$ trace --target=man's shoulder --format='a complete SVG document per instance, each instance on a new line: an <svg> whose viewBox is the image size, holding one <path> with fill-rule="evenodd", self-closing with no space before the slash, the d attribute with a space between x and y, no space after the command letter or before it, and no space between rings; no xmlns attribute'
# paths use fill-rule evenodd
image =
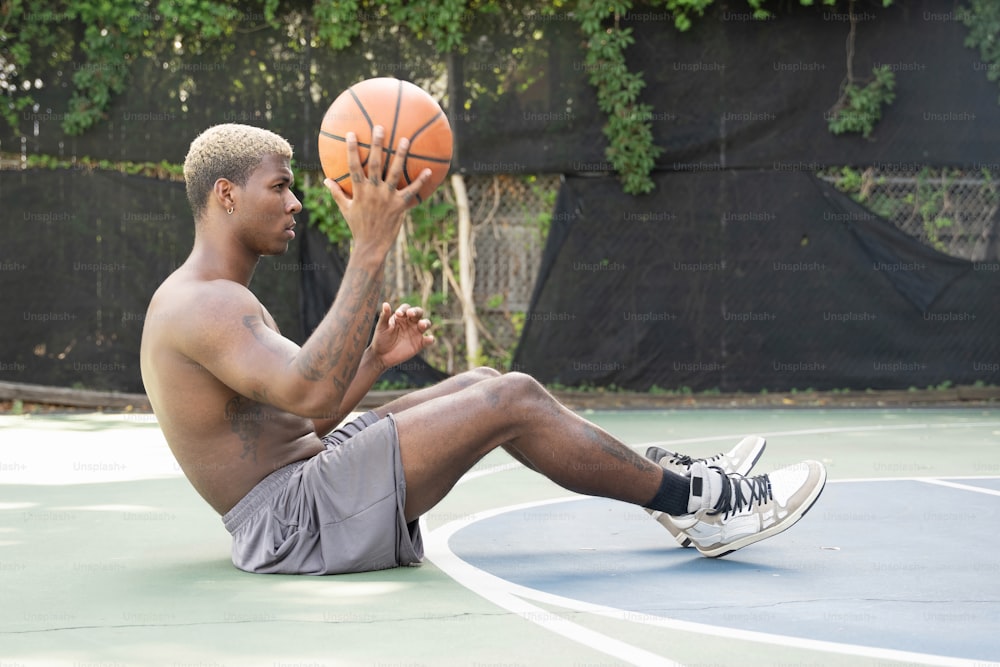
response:
<svg viewBox="0 0 1000 667"><path fill-rule="evenodd" d="M216 305L221 301L251 302L259 304L255 295L245 286L232 280L219 278L213 279L203 279L177 271L164 280L154 293L150 303L150 309L167 309L181 305L189 307L208 306Z"/></svg>
<svg viewBox="0 0 1000 667"><path fill-rule="evenodd" d="M258 311L262 307L255 295L245 286L234 281L223 279L203 280L176 272L165 280L153 294L146 315L147 323L155 322L159 326L171 329L180 328L188 330L220 320L251 309Z"/></svg>

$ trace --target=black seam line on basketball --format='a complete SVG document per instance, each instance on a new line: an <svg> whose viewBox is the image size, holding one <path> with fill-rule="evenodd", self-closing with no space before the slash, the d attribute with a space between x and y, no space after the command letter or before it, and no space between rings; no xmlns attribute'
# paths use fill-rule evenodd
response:
<svg viewBox="0 0 1000 667"><path fill-rule="evenodd" d="M412 184L412 180L409 175L408 171L404 169L403 174L403 178L408 186ZM419 204L423 202L423 198L420 195L419 191L413 194Z"/></svg>
<svg viewBox="0 0 1000 667"><path fill-rule="evenodd" d="M395 136L402 102L403 90L403 81L399 80L397 88L397 97L395 110L388 144L390 147L395 145ZM389 164L389 160L385 160L382 171L382 179L386 181ZM404 173L405 171L405 160L404 162Z"/></svg>
<svg viewBox="0 0 1000 667"><path fill-rule="evenodd" d="M353 87L348 89L348 90L355 102L359 108L368 124L370 129L373 129L374 126L372 121L363 104L353 90Z"/></svg>
<svg viewBox="0 0 1000 667"><path fill-rule="evenodd" d="M363 104L354 91L352 86L348 90L359 109L363 115L369 127L370 134L373 134L374 125ZM368 155L361 163L362 168L366 168L368 163ZM369 149L369 155L370 153L370 145L364 144L359 142L358 146L359 148L364 147Z"/></svg>
<svg viewBox="0 0 1000 667"><path fill-rule="evenodd" d="M329 138L333 139L337 141L346 143L346 138L334 135L321 131L321 134ZM359 148L371 149L372 144L365 142L356 142ZM395 149L388 147L383 147L383 151L384 150L391 154L395 153Z"/></svg>
<svg viewBox="0 0 1000 667"><path fill-rule="evenodd" d="M451 158L446 159L438 157L420 154L421 153L408 153L408 158L416 159L441 164L451 164ZM320 133L321 135L334 140L346 143L346 137L332 134L321 129ZM359 148L365 148L370 150L371 144L360 142L358 144ZM395 154L396 149L391 148L384 148L390 156Z"/></svg>
<svg viewBox="0 0 1000 667"><path fill-rule="evenodd" d="M346 137L337 135L331 133L321 129L320 131L320 135L330 138L334 140L339 141L346 142Z"/></svg>
<svg viewBox="0 0 1000 667"><path fill-rule="evenodd" d="M348 178L351 174L345 174L333 180L338 183ZM404 172L403 176L405 180L407 185L413 184L411 179L410 179L408 174ZM420 195L418 191L414 195L418 203L422 203L424 200Z"/></svg>
<svg viewBox="0 0 1000 667"><path fill-rule="evenodd" d="M414 141L419 135L440 118L444 114L440 110L436 115L429 120L422 126L415 131L410 138L411 141Z"/></svg>
<svg viewBox="0 0 1000 667"><path fill-rule="evenodd" d="M407 153L407 159L421 160L446 165L450 165L452 160L449 158L447 159L436 157L421 155L422 154Z"/></svg>

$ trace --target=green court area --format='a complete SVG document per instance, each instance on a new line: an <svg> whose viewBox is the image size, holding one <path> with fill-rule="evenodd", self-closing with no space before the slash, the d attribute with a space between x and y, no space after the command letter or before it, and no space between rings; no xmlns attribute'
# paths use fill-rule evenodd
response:
<svg viewBox="0 0 1000 667"><path fill-rule="evenodd" d="M1000 516L1000 409L947 409L585 411L586 416L639 450L653 443L697 456L713 455L749 432L767 436L769 446L754 472L763 472L807 457L824 461L831 477L826 491L803 522L781 536L713 561L676 546L668 534L633 507L571 495L498 451L483 459L423 521L428 556L420 567L329 577L256 576L238 571L229 562L229 538L219 519L183 479L151 415L93 414L0 417L0 579L6 603L0 610L0 657L3 665L602 665L635 664L799 665L988 664L1000 658L1000 644L989 632L990 619L1000 616L1000 564L971 547L997 538L971 532L966 544L948 526L987 533ZM763 609L739 602L766 575L777 606L802 603L783 599L785 582L809 587L812 613L848 629L837 639L804 635L802 619L771 613L766 633L749 621ZM942 639L931 650L921 641L953 621L976 629L983 639L973 652ZM851 609L870 627L903 615L910 623L890 646L850 629ZM947 598L927 600L918 593L932 577L938 582L954 581ZM717 605L720 613L691 621L678 610ZM833 565L863 585L840 592L844 579L832 574ZM888 607L873 607L870 598L887 600ZM637 603L636 589L652 601Z"/></svg>

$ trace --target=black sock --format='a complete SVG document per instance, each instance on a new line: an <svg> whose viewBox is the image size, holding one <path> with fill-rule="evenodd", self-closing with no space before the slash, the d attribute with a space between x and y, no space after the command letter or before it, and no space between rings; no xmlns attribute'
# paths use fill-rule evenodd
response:
<svg viewBox="0 0 1000 667"><path fill-rule="evenodd" d="M676 516L688 514L688 504L690 493L690 483L688 478L664 469L660 486L656 494L644 507L671 515Z"/></svg>

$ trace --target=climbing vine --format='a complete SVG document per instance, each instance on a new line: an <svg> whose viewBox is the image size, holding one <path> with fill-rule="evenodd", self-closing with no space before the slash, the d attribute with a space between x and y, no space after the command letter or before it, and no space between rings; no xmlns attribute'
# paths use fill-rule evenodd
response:
<svg viewBox="0 0 1000 667"><path fill-rule="evenodd" d="M0 114L13 126L20 111L35 104L36 95L46 84L41 78L26 75L29 71L72 66L73 94L61 121L65 133L77 136L102 121L115 95L127 89L131 65L138 59L166 47L190 56L209 43L226 43L242 16L259 14L267 25L295 30L295 26L307 22L317 43L338 51L353 46L374 26L399 25L443 55L468 50L466 31L471 17L513 11L523 5L550 17L557 13L577 21L584 39L587 75L606 120L602 130L609 143L605 155L616 170L627 193L642 194L653 189L650 174L663 150L654 143L651 106L639 100L645 85L643 73L629 69L625 53L635 39L621 20L638 4L628 0L550 0L534 3L511 0L501 3L478 0L437 0L416 3L403 0L305 0L285 4L275 0L251 0L234 5L220 0L42 0L0 0ZM832 133L857 132L869 137L884 105L892 102L894 81L890 71L875 70L870 81L856 81L853 74L853 52L849 47L846 82L827 119ZM970 0L970 44L980 48L986 60L997 65L987 73L994 80L1000 79L1000 48L994 38L1000 25L1000 8L990 0ZM650 0L642 5L669 11L677 31L688 31L716 0ZM766 0L744 0L757 19L773 16ZM836 5L839 0L799 0L800 5ZM857 25L852 21L850 43Z"/></svg>
<svg viewBox="0 0 1000 667"><path fill-rule="evenodd" d="M882 107L891 103L894 99L895 75L888 67L883 66L872 69L873 78L859 83L854 74L854 65L855 43L857 28L857 16L854 10L856 0L849 0L848 10L850 26L846 47L846 75L841 88L841 95L827 114L828 126L830 131L835 134L850 132L861 133L864 138L869 138L877 122L881 119ZM891 0L883 0L885 5L890 4Z"/></svg>
<svg viewBox="0 0 1000 667"><path fill-rule="evenodd" d="M649 193L654 187L649 175L663 150L654 143L651 124L652 106L638 102L638 97L645 85L642 73L628 71L624 49L634 41L631 29L620 27L620 16L631 9L631 2L602 2L598 0L582 0L578 7L578 18L582 32L588 39L585 60L589 82L596 89L598 106L608 119L603 129L608 141L606 156L619 175L625 192L632 194ZM611 17L610 25L605 22L610 11Z"/></svg>
<svg viewBox="0 0 1000 667"><path fill-rule="evenodd" d="M978 49L983 62L983 68L989 81L1000 82L1000 4L992 0L969 0L968 7L963 10L961 14L962 22L969 28L969 33L965 41L967 47Z"/></svg>
<svg viewBox="0 0 1000 667"><path fill-rule="evenodd" d="M196 54L200 44L224 38L232 33L234 19L241 12L228 4L211 0L167 0L157 3L138 3L131 0L73 0L28 3L24 0L1 0L0 5L0 75L0 115L15 128L19 112L36 104L36 96L47 84L42 78L27 76L27 72L66 68L72 71L73 92L62 118L62 128L69 135L79 135L102 120L114 97L127 89L132 63L163 43L173 43L176 49Z"/></svg>

